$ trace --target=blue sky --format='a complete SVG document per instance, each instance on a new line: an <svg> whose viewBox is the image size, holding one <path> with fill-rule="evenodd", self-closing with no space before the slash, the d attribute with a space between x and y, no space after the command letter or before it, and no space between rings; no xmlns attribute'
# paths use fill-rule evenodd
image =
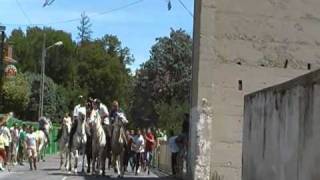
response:
<svg viewBox="0 0 320 180"><path fill-rule="evenodd" d="M76 20L68 23L52 23L59 22L80 17L81 12L85 11L87 15L91 17L92 28L93 32L93 38L101 37L105 34L110 34L117 35L122 42L123 46L129 47L136 60L131 67L133 70L139 67L140 64L148 59L151 46L155 43L155 38L168 35L171 27L175 29L181 28L192 34L193 19L177 0L171 0L172 6L171 12L167 8L167 0L56 0L51 6L43 8L42 5L45 0L0 0L0 22L8 27L6 33L10 33L11 30L20 26L23 30L29 24L49 24L52 28L63 30L72 34L73 39L77 39L77 27L80 21ZM189 10L193 12L193 8L194 0L181 0ZM122 7L135 2L137 3L129 7L101 15L98 14Z"/></svg>

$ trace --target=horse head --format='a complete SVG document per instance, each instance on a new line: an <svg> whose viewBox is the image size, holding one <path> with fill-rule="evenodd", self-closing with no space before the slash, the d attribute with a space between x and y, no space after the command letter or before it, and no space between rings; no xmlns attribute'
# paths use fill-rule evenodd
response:
<svg viewBox="0 0 320 180"><path fill-rule="evenodd" d="M113 129L112 140L112 142L123 143L125 141L125 137L123 136L124 134L124 126L125 122L127 122L124 116L119 113L118 114L117 116L116 116L112 125Z"/></svg>
<svg viewBox="0 0 320 180"><path fill-rule="evenodd" d="M68 136L71 132L71 124L65 121L63 121L62 126L62 128L66 133Z"/></svg>
<svg viewBox="0 0 320 180"><path fill-rule="evenodd" d="M89 119L89 124L92 125L93 128L96 129L101 125L101 118L97 110L93 109L91 112Z"/></svg>

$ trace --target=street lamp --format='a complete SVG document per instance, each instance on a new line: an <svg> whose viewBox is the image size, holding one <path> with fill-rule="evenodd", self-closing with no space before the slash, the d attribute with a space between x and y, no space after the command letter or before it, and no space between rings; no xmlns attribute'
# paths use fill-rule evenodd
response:
<svg viewBox="0 0 320 180"><path fill-rule="evenodd" d="M0 77L1 78L0 81L2 80L3 71L3 67L4 53L4 45L5 33L6 27L1 25L0 26L0 31L1 35L0 38L1 36L0 43L0 74L1 72Z"/></svg>
<svg viewBox="0 0 320 180"><path fill-rule="evenodd" d="M46 54L47 52L50 48L58 46L62 46L63 44L63 42L61 41L59 41L48 47L45 47L46 41L46 36L44 33L44 37L42 50L41 67L41 78L40 95L39 112L39 118L43 116L43 112L44 94L44 85L45 77L44 79L45 73L45 62Z"/></svg>

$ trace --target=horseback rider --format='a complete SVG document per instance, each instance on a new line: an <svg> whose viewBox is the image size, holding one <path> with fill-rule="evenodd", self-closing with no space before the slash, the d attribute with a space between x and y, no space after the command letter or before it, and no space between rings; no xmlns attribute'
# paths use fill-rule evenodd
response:
<svg viewBox="0 0 320 180"><path fill-rule="evenodd" d="M123 125L127 124L128 122L127 118L125 116L124 112L120 109L118 101L114 100L112 104L112 108L110 112L109 119L110 119L111 131L111 136L112 138L113 130L112 125L114 124L117 117L122 121ZM123 138L124 137L125 142L128 142L126 138L124 126L121 132ZM108 142L111 148L112 141L111 143L111 138L109 142ZM109 167L111 166L111 162L110 160L108 165ZM112 157L107 157L110 158Z"/></svg>
<svg viewBox="0 0 320 180"><path fill-rule="evenodd" d="M59 129L57 137L55 141L56 142L61 138L62 134L62 128L64 124L70 126L72 126L72 122L71 117L70 117L68 112L66 113L65 114L65 115L62 120L60 129Z"/></svg>
<svg viewBox="0 0 320 180"><path fill-rule="evenodd" d="M124 112L122 110L119 106L119 105L118 101L113 101L112 105L112 109L110 113L110 116L111 124L113 124L117 116L120 117L121 121L125 124L129 123L128 122L127 118L125 116Z"/></svg>
<svg viewBox="0 0 320 180"><path fill-rule="evenodd" d="M44 117L40 117L39 120L39 130L43 131L48 141L48 145L50 143L49 134L49 128L51 124L51 123L50 119L43 116Z"/></svg>
<svg viewBox="0 0 320 180"><path fill-rule="evenodd" d="M78 98L78 101L80 103L76 105L73 112L73 118L71 131L70 136L70 144L72 144L71 141L72 143L72 138L76 131L78 120L79 116L80 118L80 113L86 114L85 100L83 96L81 94Z"/></svg>
<svg viewBox="0 0 320 180"><path fill-rule="evenodd" d="M110 127L109 114L107 106L100 101L99 99L95 99L94 102L94 107L97 109L102 121L102 125L104 130L107 137L108 139L111 135L111 130L108 128Z"/></svg>

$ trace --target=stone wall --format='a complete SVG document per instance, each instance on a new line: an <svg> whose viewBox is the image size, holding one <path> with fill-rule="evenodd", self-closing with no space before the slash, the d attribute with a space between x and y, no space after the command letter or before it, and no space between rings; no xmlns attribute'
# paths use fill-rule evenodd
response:
<svg viewBox="0 0 320 180"><path fill-rule="evenodd" d="M320 69L318 71L308 74L283 84L266 89L246 96L245 101L244 127L243 142L243 180L297 180L301 179L306 180L311 180L320 179L320 123L319 119L320 115Z"/></svg>
<svg viewBox="0 0 320 180"><path fill-rule="evenodd" d="M189 169L190 176L194 179L210 179L241 180L242 131L244 95L269 86L284 82L320 67L320 20L320 1L315 0L195 0L194 35L193 75L190 142Z"/></svg>

